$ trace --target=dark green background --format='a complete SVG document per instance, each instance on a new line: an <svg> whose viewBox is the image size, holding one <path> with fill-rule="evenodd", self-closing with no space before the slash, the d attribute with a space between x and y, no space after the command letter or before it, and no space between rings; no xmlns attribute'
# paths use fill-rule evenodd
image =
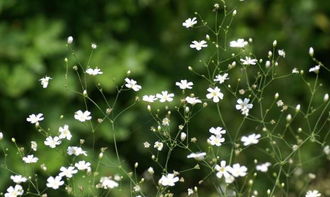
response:
<svg viewBox="0 0 330 197"><path fill-rule="evenodd" d="M7 163L18 172L22 172L24 167L9 139L15 137L19 146L28 147L31 140L43 140L34 128L24 120L29 114L42 112L45 116L42 126L50 129L54 133L65 123L69 124L74 137L72 144L77 144L80 138L91 139L90 130L73 119L73 112L83 108L82 98L63 88L65 69L64 57L69 57L69 76L70 88L78 90L79 84L72 67L76 62L72 57L66 47L66 38L71 34L74 38L74 46L79 61L86 64L91 42L97 42L98 46L89 65L100 67L105 74L95 79L89 78L89 95L104 108L104 102L94 85L100 83L110 102L114 99L117 86L122 84L128 70L132 71L131 77L135 78L144 87L138 95L151 94L167 89L179 94L178 89L174 87L175 81L186 78L200 85L196 87L196 95L204 99L207 83L187 70L188 66L201 67L197 60L213 53L211 49L199 53L189 48L190 40L201 40L208 32L204 29L187 30L180 25L187 17L193 17L196 10L212 24L214 16L212 5L217 1L199 0L86 0L53 1L31 0L27 1L7 0L0 0L0 128L6 137L2 145L10 148ZM280 65L285 72L290 72L293 67L305 70L314 64L307 54L309 46L314 46L316 57L329 66L330 42L330 1L324 0L248 0L241 2L235 0L227 2L230 9L237 9L238 13L230 30L228 41L240 38L254 38L253 50L258 57L265 57L274 39L278 40L279 47L285 49L287 56L286 61L281 61ZM145 104L138 104L119 119L116 125L118 145L123 160L132 167L135 161L139 161L139 174L153 164L149 153L144 150L142 143L147 140L152 141L156 139L150 134L149 127L154 125L152 118L145 112ZM191 129L195 136L206 136L209 127L220 124L215 110L209 108L192 123ZM306 89L293 81L288 81L275 87L281 95L294 102L307 103ZM55 174L60 166L65 164L65 158L55 151L51 151L40 143L39 156L49 163L47 176ZM114 165L113 141L110 124L104 124L96 130L96 140L98 147L110 146L109 166ZM319 182L329 181L329 163L324 159L324 163L314 163L306 172L320 173L324 175ZM186 153L179 152L170 163L171 170L180 165L180 169L186 169L193 165L185 159ZM227 101L225 120L235 125L237 113L233 108L234 103ZM124 92L119 101L119 108L123 108L133 102L134 96L131 92ZM8 171L0 168L0 191L8 187ZM49 88L43 90L38 80L47 74L52 77ZM195 185L203 175L192 172L190 180L186 179L186 185ZM329 90L329 74L324 72L320 76L325 92ZM304 155L321 154L321 147L311 146ZM201 190L209 188L214 189L211 183L201 186ZM105 163L107 174L114 174L116 169L108 169ZM271 185L267 178L259 182ZM180 120L173 117L173 122L179 124ZM186 187L182 186L177 191L185 191ZM313 74L306 77L313 80ZM266 191L267 186L261 188ZM60 115L65 115L61 120ZM92 145L87 142L87 147ZM97 149L94 156L98 154Z"/></svg>

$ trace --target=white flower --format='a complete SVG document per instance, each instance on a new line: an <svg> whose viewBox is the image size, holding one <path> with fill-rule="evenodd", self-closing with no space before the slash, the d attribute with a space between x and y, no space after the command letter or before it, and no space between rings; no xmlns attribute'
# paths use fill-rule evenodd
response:
<svg viewBox="0 0 330 197"><path fill-rule="evenodd" d="M292 74L299 74L299 72L297 68L293 68L292 70Z"/></svg>
<svg viewBox="0 0 330 197"><path fill-rule="evenodd" d="M220 82L218 83L221 84L225 82L223 81L230 79L228 77L228 73L224 73L223 75L220 74L216 76L215 77L214 81L216 82Z"/></svg>
<svg viewBox="0 0 330 197"><path fill-rule="evenodd" d="M241 138L241 142L242 141L244 146L248 146L253 144L257 144L259 142L259 138L262 136L260 134L256 134L254 133L248 136L244 136Z"/></svg>
<svg viewBox="0 0 330 197"><path fill-rule="evenodd" d="M195 97L189 97L189 96L185 98L185 101L190 104L194 105L198 103L202 103L203 102L199 99Z"/></svg>
<svg viewBox="0 0 330 197"><path fill-rule="evenodd" d="M4 139L3 138L3 134L4 133L0 132L0 140Z"/></svg>
<svg viewBox="0 0 330 197"><path fill-rule="evenodd" d="M182 24L184 27L189 28L193 27L197 22L196 17L192 17L194 18L189 18L185 20Z"/></svg>
<svg viewBox="0 0 330 197"><path fill-rule="evenodd" d="M209 130L209 132L216 135L217 136L221 136L221 135L226 133L226 130L222 130L224 129L221 127L215 127L217 128L211 127Z"/></svg>
<svg viewBox="0 0 330 197"><path fill-rule="evenodd" d="M67 44L72 44L73 42L73 37L71 36L70 35L67 39Z"/></svg>
<svg viewBox="0 0 330 197"><path fill-rule="evenodd" d="M221 100L220 99L222 100L224 95L223 94L219 88L217 87L213 88L208 88L207 90L209 93L205 96L209 99L213 99L213 102L217 103Z"/></svg>
<svg viewBox="0 0 330 197"><path fill-rule="evenodd" d="M23 195L24 191L21 185L15 185L15 187L11 186L8 188L7 189L7 194L6 192L4 196L7 197L15 197Z"/></svg>
<svg viewBox="0 0 330 197"><path fill-rule="evenodd" d="M92 117L90 115L91 113L90 112L86 110L87 111L83 112L80 110L79 110L75 112L74 118L82 122L85 122L87 120L91 120Z"/></svg>
<svg viewBox="0 0 330 197"><path fill-rule="evenodd" d="M177 85L180 89L184 90L185 89L192 89L193 83L194 82L189 82L186 80L181 80L180 82L176 82L176 87Z"/></svg>
<svg viewBox="0 0 330 197"><path fill-rule="evenodd" d="M60 138L56 136L54 137L49 136L49 138L48 136L44 142L45 145L50 147L51 148L55 148L56 146L61 144Z"/></svg>
<svg viewBox="0 0 330 197"><path fill-rule="evenodd" d="M168 102L174 101L173 100L174 94L172 93L168 93L168 91L162 91L161 94L156 94L156 96L159 100L161 103L162 101L162 103L167 101Z"/></svg>
<svg viewBox="0 0 330 197"><path fill-rule="evenodd" d="M157 98L153 95L144 95L142 99L143 101L152 103L153 102L157 100Z"/></svg>
<svg viewBox="0 0 330 197"><path fill-rule="evenodd" d="M87 156L86 150L85 152L81 147L71 146L69 146L67 149L67 154L69 155L73 155L77 156L82 155Z"/></svg>
<svg viewBox="0 0 330 197"><path fill-rule="evenodd" d="M92 43L91 46L92 49L96 49L97 47L98 46L94 43Z"/></svg>
<svg viewBox="0 0 330 197"><path fill-rule="evenodd" d="M237 100L236 109L241 111L242 115L248 116L249 110L252 109L253 106L254 105L249 103L250 99L246 98L243 99L245 100L239 99Z"/></svg>
<svg viewBox="0 0 330 197"><path fill-rule="evenodd" d="M320 68L320 65L317 65L309 69L309 73L310 72L318 73Z"/></svg>
<svg viewBox="0 0 330 197"><path fill-rule="evenodd" d="M230 47L237 48L243 48L244 47L249 43L243 39L237 39L239 40L234 41L236 40L230 42Z"/></svg>
<svg viewBox="0 0 330 197"><path fill-rule="evenodd" d="M163 148L163 143L161 142L156 141L154 144L154 148L155 148L159 151L161 151Z"/></svg>
<svg viewBox="0 0 330 197"><path fill-rule="evenodd" d="M64 181L60 180L63 178L60 176L56 176L55 178L51 176L47 179L47 184L45 185L49 188L55 189L55 190L59 188L60 186L64 184Z"/></svg>
<svg viewBox="0 0 330 197"><path fill-rule="evenodd" d="M154 169L151 167L150 166L147 170L148 173L152 175L153 173L154 175Z"/></svg>
<svg viewBox="0 0 330 197"><path fill-rule="evenodd" d="M222 160L220 163L220 165L217 164L215 167L216 172L217 171L216 175L218 178L227 177L233 176L229 173L232 171L232 167L226 165L226 161Z"/></svg>
<svg viewBox="0 0 330 197"><path fill-rule="evenodd" d="M126 83L125 85L126 87L134 90L135 91L139 91L142 87L140 85L139 86L135 80L127 78L125 78Z"/></svg>
<svg viewBox="0 0 330 197"><path fill-rule="evenodd" d="M76 163L75 162L75 167L79 170L87 170L89 173L91 170L91 166L90 168L91 164L88 162L84 161L80 161Z"/></svg>
<svg viewBox="0 0 330 197"><path fill-rule="evenodd" d="M65 124L63 127L59 127L59 131L60 133L59 137L60 139L64 139L66 138L67 140L71 140L72 136L70 130L69 131L69 126Z"/></svg>
<svg viewBox="0 0 330 197"><path fill-rule="evenodd" d="M254 65L258 62L257 61L256 59L252 59L249 57L245 57L245 59L240 59L240 61L241 61L243 65Z"/></svg>
<svg viewBox="0 0 330 197"><path fill-rule="evenodd" d="M34 124L38 125L40 123L38 122L44 120L43 114L41 113L38 114L37 115L33 114L29 115L29 116L26 120L32 124Z"/></svg>
<svg viewBox="0 0 330 197"><path fill-rule="evenodd" d="M309 50L309 54L310 56L314 56L314 51L313 47L310 47Z"/></svg>
<svg viewBox="0 0 330 197"><path fill-rule="evenodd" d="M268 171L268 167L272 165L271 164L272 163L268 162L262 164L256 165L256 169L257 171L266 172Z"/></svg>
<svg viewBox="0 0 330 197"><path fill-rule="evenodd" d="M328 145L326 145L323 150L323 151L326 155L330 155L330 146Z"/></svg>
<svg viewBox="0 0 330 197"><path fill-rule="evenodd" d="M283 49L279 49L281 50L278 50L278 55L284 58L285 58L286 54L284 50Z"/></svg>
<svg viewBox="0 0 330 197"><path fill-rule="evenodd" d="M94 75L92 76L103 74L103 73L100 69L96 67L95 69L89 68L86 70L86 73L90 75Z"/></svg>
<svg viewBox="0 0 330 197"><path fill-rule="evenodd" d="M221 146L222 144L225 140L221 135L216 135L218 136L212 135L207 139L207 141L208 143L214 146Z"/></svg>
<svg viewBox="0 0 330 197"><path fill-rule="evenodd" d="M9 178L13 179L11 180L17 184L19 184L27 181L27 178L20 175L13 175Z"/></svg>
<svg viewBox="0 0 330 197"><path fill-rule="evenodd" d="M236 163L235 165L234 163L230 172L234 177L242 177L246 176L247 172L247 168L244 166L240 166L240 164Z"/></svg>
<svg viewBox="0 0 330 197"><path fill-rule="evenodd" d="M186 139L187 135L185 132L181 132L180 135L180 140L183 141Z"/></svg>
<svg viewBox="0 0 330 197"><path fill-rule="evenodd" d="M177 181L179 181L179 178L174 175L176 174L172 173L170 173L166 175L162 175L161 179L159 180L159 184L165 186L174 186Z"/></svg>
<svg viewBox="0 0 330 197"><path fill-rule="evenodd" d="M192 41L192 44L190 44L190 48L194 48L199 51L200 50L204 47L207 47L208 46L206 41L202 40L201 41L197 42L199 41Z"/></svg>
<svg viewBox="0 0 330 197"><path fill-rule="evenodd" d="M194 194L194 190L190 188L188 188L187 192L189 197L191 195Z"/></svg>
<svg viewBox="0 0 330 197"><path fill-rule="evenodd" d="M71 177L79 171L74 168L76 167L70 166L68 168L62 167L60 169L61 173L60 171L59 176L64 177L64 176L68 178L73 178Z"/></svg>
<svg viewBox="0 0 330 197"><path fill-rule="evenodd" d="M307 191L307 192L305 196L306 197L320 197L321 195L322 194L318 192L320 191L314 190L311 190Z"/></svg>
<svg viewBox="0 0 330 197"><path fill-rule="evenodd" d="M35 163L39 160L38 159L37 157L34 157L34 155L27 155L27 156L22 158L25 163Z"/></svg>
<svg viewBox="0 0 330 197"><path fill-rule="evenodd" d="M104 189L112 189L119 186L119 184L115 181L110 178L112 177L101 177L99 185Z"/></svg>
<svg viewBox="0 0 330 197"><path fill-rule="evenodd" d="M193 158L197 160L203 160L205 158L206 154L205 152L199 152L195 153L192 153L187 156L187 158Z"/></svg>
<svg viewBox="0 0 330 197"><path fill-rule="evenodd" d="M31 141L31 148L33 151L37 151L37 147L38 147L37 143L35 141Z"/></svg>
<svg viewBox="0 0 330 197"><path fill-rule="evenodd" d="M47 88L48 86L49 80L50 80L53 78L46 76L38 80L40 81L43 88Z"/></svg>

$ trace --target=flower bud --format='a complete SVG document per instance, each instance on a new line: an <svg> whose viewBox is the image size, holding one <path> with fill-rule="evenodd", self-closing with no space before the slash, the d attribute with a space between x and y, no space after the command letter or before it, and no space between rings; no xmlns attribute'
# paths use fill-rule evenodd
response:
<svg viewBox="0 0 330 197"><path fill-rule="evenodd" d="M326 93L323 98L323 101L326 102L329 100L329 95L330 94Z"/></svg>
<svg viewBox="0 0 330 197"><path fill-rule="evenodd" d="M67 44L69 44L69 45L73 43L73 37L71 36L70 35L67 39Z"/></svg>
<svg viewBox="0 0 330 197"><path fill-rule="evenodd" d="M309 54L310 56L314 56L314 51L313 47L310 47L309 50Z"/></svg>

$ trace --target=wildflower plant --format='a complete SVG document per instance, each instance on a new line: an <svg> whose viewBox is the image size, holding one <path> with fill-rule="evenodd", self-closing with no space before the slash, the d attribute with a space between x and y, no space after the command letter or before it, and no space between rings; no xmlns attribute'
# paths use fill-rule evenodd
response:
<svg viewBox="0 0 330 197"><path fill-rule="evenodd" d="M214 24L208 22L197 12L177 26L192 33L199 31L208 32L204 37L196 37L186 46L194 53L211 55L202 57L196 65L188 66L187 70L193 78L197 76L200 80L195 82L185 77L172 83L171 89L145 93L143 80L139 81L129 70L112 96L104 92L100 83L96 83L97 95L104 101L96 103L95 93L91 95L89 79L96 79L106 74L101 67L91 65L93 55L98 49L98 45L92 43L90 55L86 63L81 63L76 55L73 36L69 36L66 43L71 55L64 60L66 72L64 78L66 91L72 92L82 101L72 113L71 121L88 128L89 132L87 139L78 139L69 122L64 122L59 128L45 128L44 123L47 119L48 115L38 111L27 115L26 124L32 124L40 137L31 141L31 147L21 148L13 137L12 142L15 145L19 159L26 164L23 170L14 169L7 161L8 149L2 144L4 160L1 166L10 172L12 183L3 193L5 197L26 195L45 196L63 192L69 196L178 196L199 196L199 192L225 196L290 196L293 192L302 191L295 196L321 196L320 192L311 184L311 178L307 174L317 171L312 169L306 171L309 162L325 157L330 157L329 138L329 97L322 87L319 77L320 72L328 73L329 69L315 57L313 47L305 51L315 63L309 68L281 68L290 53L278 47L277 40L269 44L269 49L263 57L257 57L253 50L253 39L230 36L230 28L239 11L227 6L226 1L220 1L211 8L214 19ZM139 145L149 154L144 158L138 158L135 164L128 163L120 155L126 151L123 145L119 145L117 139L118 120L128 111L135 108L141 110L141 116L148 116L151 121L143 124L150 126L150 130L139 133L139 139L144 142ZM292 81L306 88L308 93L303 100L290 99L285 94L285 89L273 89L279 86L287 86ZM39 148L55 151L60 156L65 155L64 159L51 161L58 162L57 168L49 172L46 156L38 153ZM109 144L99 143L96 134L100 128L105 126L111 131L113 142ZM311 146L315 146L321 151L307 160L301 157L300 153ZM39 79L44 92L57 76L53 73L48 73L50 77L46 77ZM131 103L123 109L118 109L118 103L122 97L128 95L132 97ZM74 87L69 84L73 72L81 87ZM208 125L209 130L193 131L198 129L197 124ZM0 133L0 143L5 138L11 138L5 133ZM231 111L236 117L229 117L226 111ZM141 169L140 164L147 168Z"/></svg>

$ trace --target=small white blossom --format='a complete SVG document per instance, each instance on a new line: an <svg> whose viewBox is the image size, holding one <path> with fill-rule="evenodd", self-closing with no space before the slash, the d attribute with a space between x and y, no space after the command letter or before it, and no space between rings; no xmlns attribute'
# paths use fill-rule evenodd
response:
<svg viewBox="0 0 330 197"><path fill-rule="evenodd" d="M326 93L323 98L323 101L326 102L329 100L329 95L330 94Z"/></svg>
<svg viewBox="0 0 330 197"><path fill-rule="evenodd" d="M174 186L177 181L179 181L179 179L180 178L176 177L174 173L170 173L166 175L162 175L161 179L159 180L159 184L163 186Z"/></svg>
<svg viewBox="0 0 330 197"><path fill-rule="evenodd" d="M27 181L27 178L20 175L13 175L9 177L13 180L11 181L15 182L17 184L19 184Z"/></svg>
<svg viewBox="0 0 330 197"><path fill-rule="evenodd" d="M28 155L22 158L25 163L36 163L38 160L38 158L36 157L33 156L35 155Z"/></svg>
<svg viewBox="0 0 330 197"><path fill-rule="evenodd" d="M292 71L293 74L299 74L299 72L297 68L293 68Z"/></svg>
<svg viewBox="0 0 330 197"><path fill-rule="evenodd" d="M246 98L243 99L245 100L239 99L237 100L236 109L241 111L242 115L248 116L249 110L252 109L253 105L254 104L249 103L250 101L250 99Z"/></svg>
<svg viewBox="0 0 330 197"><path fill-rule="evenodd" d="M135 91L139 91L142 87L140 85L139 86L135 80L127 78L125 78L125 82L126 82L125 86L128 88L133 89Z"/></svg>
<svg viewBox="0 0 330 197"><path fill-rule="evenodd" d="M15 187L11 186L8 189L7 187L7 191L4 196L7 197L15 197L23 195L24 191L21 185L15 185Z"/></svg>
<svg viewBox="0 0 330 197"><path fill-rule="evenodd" d="M45 185L49 188L51 188L55 190L57 189L64 184L64 181L60 180L63 178L60 176L53 177L51 176L47 179L47 184Z"/></svg>
<svg viewBox="0 0 330 197"><path fill-rule="evenodd" d="M230 172L234 177L242 177L246 176L247 172L247 168L244 166L240 166L240 164L236 163L235 165L234 163Z"/></svg>
<svg viewBox="0 0 330 197"><path fill-rule="evenodd" d="M70 133L69 126L67 125L62 126L64 127L59 127L59 131L60 133L59 137L60 139L64 139L66 138L67 140L71 140L72 136L71 131Z"/></svg>
<svg viewBox="0 0 330 197"><path fill-rule="evenodd" d="M211 127L209 130L209 132L217 136L222 136L220 135L226 134L226 130L225 130L221 127L215 127L217 128Z"/></svg>
<svg viewBox="0 0 330 197"><path fill-rule="evenodd" d="M69 155L73 155L77 156L82 155L87 156L86 150L85 152L81 147L73 146L69 146L67 149L67 154Z"/></svg>
<svg viewBox="0 0 330 197"><path fill-rule="evenodd" d="M87 111L83 112L81 110L77 110L79 111L76 111L74 117L75 119L80 121L81 122L85 122L87 120L91 120L92 117L90 116L91 114L90 112L86 110Z"/></svg>
<svg viewBox="0 0 330 197"><path fill-rule="evenodd" d="M120 185L115 181L110 178L112 177L101 177L100 182L99 184L101 188L106 189L112 189L117 187Z"/></svg>
<svg viewBox="0 0 330 197"><path fill-rule="evenodd" d="M156 96L159 100L159 101L163 103L164 102L169 102L173 101L174 94L172 93L168 93L168 91L162 91L161 94L156 94Z"/></svg>
<svg viewBox="0 0 330 197"><path fill-rule="evenodd" d="M192 158L198 160L203 160L205 158L206 154L205 152L199 152L195 153L192 153L187 156L187 158Z"/></svg>
<svg viewBox="0 0 330 197"><path fill-rule="evenodd" d="M217 164L215 167L216 172L217 170L216 176L219 178L225 177L225 179L232 176L230 173L232 171L232 167L226 165L226 161L222 160L220 163L220 165Z"/></svg>
<svg viewBox="0 0 330 197"><path fill-rule="evenodd" d="M72 44L74 39L72 38L74 37L70 36L67 38L67 44Z"/></svg>
<svg viewBox="0 0 330 197"><path fill-rule="evenodd" d="M259 142L259 138L262 136L260 134L256 134L254 133L248 136L244 136L241 138L241 142L242 141L244 146L248 146L253 144L257 144Z"/></svg>
<svg viewBox="0 0 330 197"><path fill-rule="evenodd" d="M35 141L31 141L31 148L33 151L37 151L37 147L38 147L37 143Z"/></svg>
<svg viewBox="0 0 330 197"><path fill-rule="evenodd" d="M89 68L86 70L86 73L90 75L94 75L92 76L103 74L103 73L100 69L96 67L95 69Z"/></svg>
<svg viewBox="0 0 330 197"><path fill-rule="evenodd" d="M309 69L309 72L313 72L317 74L319 72L320 66L321 65L317 65Z"/></svg>
<svg viewBox="0 0 330 197"><path fill-rule="evenodd" d="M271 163L269 162L267 162L262 164L256 165L256 169L257 171L266 172L268 171L269 166L271 166Z"/></svg>
<svg viewBox="0 0 330 197"><path fill-rule="evenodd" d="M65 168L67 167L61 167L60 169L61 173L60 171L59 176L64 177L64 176L68 178L73 178L71 177L79 171L74 168L76 167L70 166L69 167Z"/></svg>
<svg viewBox="0 0 330 197"><path fill-rule="evenodd" d="M56 136L54 137L49 136L49 138L48 136L44 142L45 145L50 147L51 148L55 148L56 146L61 144L60 138Z"/></svg>
<svg viewBox="0 0 330 197"><path fill-rule="evenodd" d="M314 51L313 47L310 47L309 50L309 54L310 56L314 56Z"/></svg>
<svg viewBox="0 0 330 197"><path fill-rule="evenodd" d="M323 152L327 155L330 155L330 146L328 145L327 145L323 148Z"/></svg>
<svg viewBox="0 0 330 197"><path fill-rule="evenodd" d="M230 43L230 47L237 48L243 48L244 47L249 43L243 39L239 39L237 40L231 41Z"/></svg>
<svg viewBox="0 0 330 197"><path fill-rule="evenodd" d="M44 120L43 114L41 113L37 114L38 115L33 114L29 115L29 116L26 120L32 124L34 124L38 125L40 121Z"/></svg>
<svg viewBox="0 0 330 197"><path fill-rule="evenodd" d="M318 192L320 191L314 190L311 190L307 191L307 192L305 196L306 197L321 197L321 193Z"/></svg>
<svg viewBox="0 0 330 197"><path fill-rule="evenodd" d="M245 57L245 59L240 59L240 61L241 61L243 65L256 65L257 61L256 59L251 59L251 57Z"/></svg>
<svg viewBox="0 0 330 197"><path fill-rule="evenodd" d="M144 95L142 99L143 101L151 103L157 100L157 98L153 95Z"/></svg>
<svg viewBox="0 0 330 197"><path fill-rule="evenodd" d="M192 44L190 44L190 48L194 48L199 51L200 50L203 48L208 46L206 41L204 40L200 40L202 41L192 41Z"/></svg>
<svg viewBox="0 0 330 197"><path fill-rule="evenodd" d="M91 170L91 166L90 168L91 164L90 163L82 160L83 161L80 161L76 163L75 162L75 167L79 170L87 170L87 172L90 172Z"/></svg>
<svg viewBox="0 0 330 197"><path fill-rule="evenodd" d="M92 43L91 46L92 49L96 49L97 47L98 46L94 43Z"/></svg>
<svg viewBox="0 0 330 197"><path fill-rule="evenodd" d="M161 142L156 141L154 144L154 148L155 148L159 151L161 151L163 148L163 143Z"/></svg>
<svg viewBox="0 0 330 197"><path fill-rule="evenodd" d="M198 103L202 103L203 102L199 99L195 97L189 97L189 96L185 98L185 101L190 104L194 105Z"/></svg>
<svg viewBox="0 0 330 197"><path fill-rule="evenodd" d="M40 81L43 88L47 88L49 83L49 79L50 80L53 78L46 76L38 80Z"/></svg>
<svg viewBox="0 0 330 197"><path fill-rule="evenodd" d="M284 58L285 58L286 54L284 50L283 49L279 49L281 50L278 50L278 55Z"/></svg>
<svg viewBox="0 0 330 197"><path fill-rule="evenodd" d="M186 80L181 80L180 82L176 82L176 87L177 85L180 89L184 90L185 89L192 89L193 83L194 82L189 82Z"/></svg>
<svg viewBox="0 0 330 197"><path fill-rule="evenodd" d="M211 135L207 140L208 143L214 146L221 146L222 144L225 140L225 138L224 138L220 135Z"/></svg>
<svg viewBox="0 0 330 197"><path fill-rule="evenodd" d="M4 133L0 132L0 140L4 139L3 138L3 134Z"/></svg>
<svg viewBox="0 0 330 197"><path fill-rule="evenodd" d="M184 27L189 28L193 27L196 23L197 25L197 21L196 17L192 17L194 18L189 18L185 20L182 24Z"/></svg>
<svg viewBox="0 0 330 197"><path fill-rule="evenodd" d="M228 77L228 73L224 73L223 75L220 74L216 76L215 77L214 81L216 82L220 82L218 83L221 84L225 82L223 81L230 79Z"/></svg>
<svg viewBox="0 0 330 197"><path fill-rule="evenodd" d="M217 103L221 100L220 99L222 100L224 95L223 94L220 89L221 88L216 87L214 88L208 88L207 90L209 93L205 96L209 99L212 99L213 101L213 102Z"/></svg>

